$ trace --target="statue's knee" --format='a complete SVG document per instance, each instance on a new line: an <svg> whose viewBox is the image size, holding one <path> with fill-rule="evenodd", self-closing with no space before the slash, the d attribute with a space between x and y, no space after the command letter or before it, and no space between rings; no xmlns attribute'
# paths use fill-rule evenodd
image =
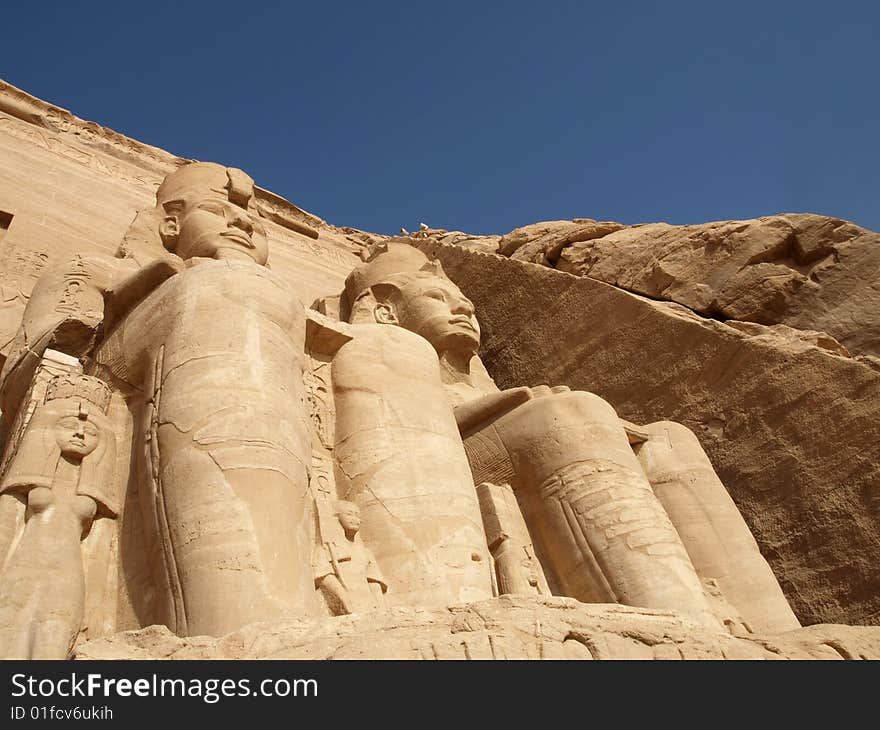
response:
<svg viewBox="0 0 880 730"><path fill-rule="evenodd" d="M696 434L683 424L671 421L660 421L640 427L649 435L648 440L640 445L637 451L640 461L650 478L655 473L696 468L712 470L711 463Z"/></svg>
<svg viewBox="0 0 880 730"><path fill-rule="evenodd" d="M566 425L571 423L604 422L616 423L618 419L613 407L600 397L585 391L567 391L553 392L545 386L531 387L533 398L512 412L517 419L525 419L536 426Z"/></svg>
<svg viewBox="0 0 880 730"><path fill-rule="evenodd" d="M702 450L698 437L692 430L680 423L671 421L664 420L642 426L641 429L649 434L649 441L657 441L664 442L669 448L684 447L691 447L695 446Z"/></svg>
<svg viewBox="0 0 880 730"><path fill-rule="evenodd" d="M599 396L593 393L585 391L566 391L555 394L553 400L566 405L565 410L580 420L584 420L605 423L617 427L619 423L619 418L614 408L609 403Z"/></svg>

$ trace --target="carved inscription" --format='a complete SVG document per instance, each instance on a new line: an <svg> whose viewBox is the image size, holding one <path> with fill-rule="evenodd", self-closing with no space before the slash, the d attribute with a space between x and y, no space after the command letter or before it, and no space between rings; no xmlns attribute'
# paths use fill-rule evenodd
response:
<svg viewBox="0 0 880 730"><path fill-rule="evenodd" d="M63 139L49 132L23 124L7 116L0 115L0 130L9 135L29 142L41 148L70 160L101 174L139 186L147 188L152 191L156 185L156 181L147 173L138 174L129 167L110 160L105 157L71 145Z"/></svg>
<svg viewBox="0 0 880 730"><path fill-rule="evenodd" d="M30 250L18 250L8 245L3 245L0 249L0 299L5 307L13 303L26 304L34 284L49 262L49 254L40 251ZM0 227L0 239L4 231Z"/></svg>
<svg viewBox="0 0 880 730"><path fill-rule="evenodd" d="M353 262L353 254L349 255L335 247L325 246L312 241L297 239L285 239L285 242L290 244L299 250L307 253L326 262L328 261L350 268Z"/></svg>
<svg viewBox="0 0 880 730"><path fill-rule="evenodd" d="M88 275L82 257L77 256L69 271L65 273L62 293L55 308L58 312L75 314L84 311L85 307L83 296L86 292Z"/></svg>

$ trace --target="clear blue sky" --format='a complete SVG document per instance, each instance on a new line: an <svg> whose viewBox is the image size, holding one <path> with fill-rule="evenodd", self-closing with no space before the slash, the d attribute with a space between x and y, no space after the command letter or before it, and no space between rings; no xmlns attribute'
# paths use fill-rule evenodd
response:
<svg viewBox="0 0 880 730"><path fill-rule="evenodd" d="M480 233L501 233L537 220L590 217L631 223L660 220L683 223L802 211L835 215L880 231L880 2L741 1L663 2L394 2L178 2L16 2L3 10L0 77L76 114L180 155L243 167L261 184L335 224L388 233L420 223Z"/></svg>

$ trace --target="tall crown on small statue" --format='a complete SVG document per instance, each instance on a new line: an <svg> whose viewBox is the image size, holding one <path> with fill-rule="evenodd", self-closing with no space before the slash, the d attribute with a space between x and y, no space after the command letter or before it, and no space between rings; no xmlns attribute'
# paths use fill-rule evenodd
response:
<svg viewBox="0 0 880 730"><path fill-rule="evenodd" d="M103 381L96 377L75 373L65 373L54 376L47 385L45 401L47 403L53 400L68 399L79 399L93 405L105 414L110 403L111 393L109 386Z"/></svg>

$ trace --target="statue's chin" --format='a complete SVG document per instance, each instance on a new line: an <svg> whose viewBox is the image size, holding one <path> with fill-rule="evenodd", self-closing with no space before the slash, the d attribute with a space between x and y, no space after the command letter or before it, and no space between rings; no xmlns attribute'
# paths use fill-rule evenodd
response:
<svg viewBox="0 0 880 730"><path fill-rule="evenodd" d="M452 342L445 340L443 348L437 348L438 354L441 360L458 369L464 371L468 371L470 361L478 352L479 343L471 339L461 339Z"/></svg>
<svg viewBox="0 0 880 730"><path fill-rule="evenodd" d="M477 354L480 343L478 337L473 333L463 334L455 334L451 339L451 345L450 349L461 355L459 356L470 358Z"/></svg>
<svg viewBox="0 0 880 730"><path fill-rule="evenodd" d="M241 248L233 247L223 247L218 249L213 257L219 260L232 260L247 261L259 263L249 252Z"/></svg>

